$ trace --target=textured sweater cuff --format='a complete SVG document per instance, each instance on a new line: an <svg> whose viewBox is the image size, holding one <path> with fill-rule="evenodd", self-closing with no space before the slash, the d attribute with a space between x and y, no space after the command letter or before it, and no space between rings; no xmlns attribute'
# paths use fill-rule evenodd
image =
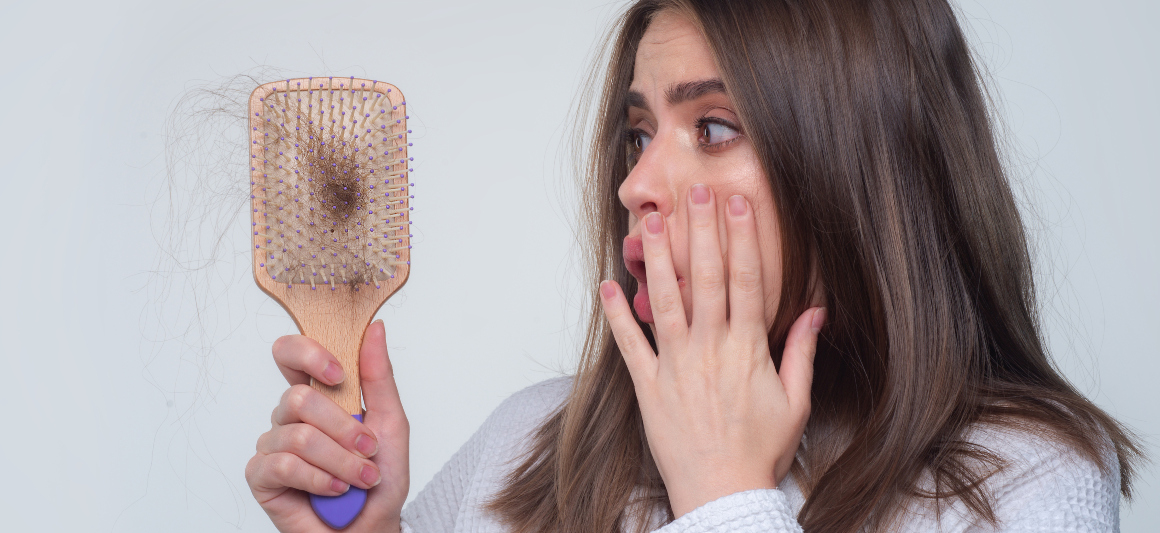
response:
<svg viewBox="0 0 1160 533"><path fill-rule="evenodd" d="M717 499L697 508L658 530L654 533L800 533L802 529L793 516L784 493L775 489L763 489L737 493Z"/></svg>

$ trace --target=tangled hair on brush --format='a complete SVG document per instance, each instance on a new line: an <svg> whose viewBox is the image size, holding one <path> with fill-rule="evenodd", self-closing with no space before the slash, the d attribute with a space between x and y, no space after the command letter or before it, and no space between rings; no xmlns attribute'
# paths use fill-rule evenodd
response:
<svg viewBox="0 0 1160 533"><path fill-rule="evenodd" d="M400 90L385 82L351 78L321 77L272 81L257 88L250 99L251 173L255 276L260 285L280 302L286 295L273 288L280 285L290 290L296 284L313 291L320 287L357 293L363 285L380 288L387 279L401 285L409 272L410 175L405 104Z"/></svg>
<svg viewBox="0 0 1160 533"><path fill-rule="evenodd" d="M829 321L818 342L808 439L791 472L807 499L797 519L808 532L889 531L910 503L961 501L979 522L995 524L994 501L984 481L1004 466L1000 450L985 449L966 440L970 428L983 424L1030 432L1076 451L1110 473L1118 468L1122 494L1128 497L1141 451L1138 437L1078 392L1051 364L1041 332L1027 235L1005 170L978 70L951 5L945 0L637 0L627 9L607 46L610 52L589 140L583 215L590 245L590 288L613 278L631 295L637 286L620 257L629 217L616 192L628 174L625 112L637 48L654 15L664 10L687 17L704 35L727 90L771 185L781 232L782 290L770 338L772 357L779 363L788 328L808 306L814 267L824 289ZM649 453L631 378L602 313L598 297L593 297L580 367L567 403L537 430L529 455L519 463L489 507L516 532L612 533L634 524L640 532L671 516L663 483ZM931 491L920 483L926 475L935 483Z"/></svg>

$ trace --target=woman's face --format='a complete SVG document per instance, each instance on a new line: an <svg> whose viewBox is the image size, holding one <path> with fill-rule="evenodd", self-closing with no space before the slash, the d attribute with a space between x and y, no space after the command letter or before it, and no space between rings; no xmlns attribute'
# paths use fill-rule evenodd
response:
<svg viewBox="0 0 1160 533"><path fill-rule="evenodd" d="M772 326L781 287L781 268L778 224L771 190L753 147L741 130L736 108L725 90L705 39L686 17L672 12L661 12L654 18L643 37L636 56L627 112L628 128L633 131L635 165L619 189L619 199L629 211L629 233L624 242L625 263L641 286L632 304L642 322L654 323L648 297L641 241L641 219L655 210L665 217L671 240L671 251L687 319L692 320L692 296L689 282L690 262L687 197L693 185L704 184L712 190L718 212L720 243L726 248L725 210L729 197L739 194L748 200L757 219L761 253L767 329ZM728 272L728 250L721 249L726 267Z"/></svg>

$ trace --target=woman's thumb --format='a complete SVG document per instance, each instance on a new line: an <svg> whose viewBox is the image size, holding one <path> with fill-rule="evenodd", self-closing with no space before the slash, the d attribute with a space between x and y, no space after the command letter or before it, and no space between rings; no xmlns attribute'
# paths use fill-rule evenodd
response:
<svg viewBox="0 0 1160 533"><path fill-rule="evenodd" d="M364 402L367 410L386 416L401 415L402 409L398 391L394 378L392 365L389 359L385 338L385 328L382 320L375 320L366 330L360 351L360 378Z"/></svg>

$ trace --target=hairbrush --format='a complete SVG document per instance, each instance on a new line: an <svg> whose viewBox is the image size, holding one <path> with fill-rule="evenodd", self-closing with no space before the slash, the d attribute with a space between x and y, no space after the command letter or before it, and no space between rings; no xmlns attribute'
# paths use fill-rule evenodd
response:
<svg viewBox="0 0 1160 533"><path fill-rule="evenodd" d="M252 92L249 104L253 254L253 273L258 286L287 310L302 334L317 341L340 360L346 379L335 387L312 380L310 385L335 401L361 422L363 413L358 361L363 334L379 308L407 281L410 267L410 178L407 119L404 96L392 84L366 79L324 77L292 79L263 84ZM340 530L351 523L365 504L367 491L352 486L345 494L334 497L310 495L311 506L327 525Z"/></svg>

